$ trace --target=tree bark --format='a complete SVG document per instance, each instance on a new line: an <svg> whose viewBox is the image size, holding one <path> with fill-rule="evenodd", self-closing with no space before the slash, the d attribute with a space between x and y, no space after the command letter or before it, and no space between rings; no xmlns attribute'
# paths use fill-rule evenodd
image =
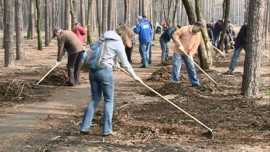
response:
<svg viewBox="0 0 270 152"><path fill-rule="evenodd" d="M202 14L201 5L201 0L195 0L195 4L196 10L197 20L202 22L204 25L204 26L203 30L201 30L203 41L200 45L199 52L198 52L200 60L200 66L204 69L210 69L210 68L212 64L212 49L210 48L208 34L206 26L206 22Z"/></svg>
<svg viewBox="0 0 270 152"><path fill-rule="evenodd" d="M75 1L74 0L70 0L70 8L71 22L71 27L73 28L74 27L76 22L77 22L77 19L74 6Z"/></svg>
<svg viewBox="0 0 270 152"><path fill-rule="evenodd" d="M40 24L41 14L40 4L40 0L36 0L36 4L37 16L37 28L38 42L38 50L42 50L42 42L41 33L41 29L39 28L41 28Z"/></svg>
<svg viewBox="0 0 270 152"><path fill-rule="evenodd" d="M184 6L186 10L186 14L188 15L188 19L190 24L194 24L196 21L196 15L195 14L191 3L190 0L182 0Z"/></svg>
<svg viewBox="0 0 270 152"><path fill-rule="evenodd" d="M49 35L50 31L49 16L50 13L49 12L49 2L50 4L49 0L45 0L45 46L49 46L50 38L50 33Z"/></svg>
<svg viewBox="0 0 270 152"><path fill-rule="evenodd" d="M124 16L125 22L125 24L130 24L130 0L124 0L125 10Z"/></svg>
<svg viewBox="0 0 270 152"><path fill-rule="evenodd" d="M103 0L102 3L102 33L106 32L107 30L107 11L108 13L107 6L107 0Z"/></svg>
<svg viewBox="0 0 270 152"><path fill-rule="evenodd" d="M100 17L100 13L99 13L101 8L99 2L99 0L96 0L96 7L97 19L98 27L99 35L100 37L102 33L102 29Z"/></svg>
<svg viewBox="0 0 270 152"><path fill-rule="evenodd" d="M221 50L223 50L223 46L224 42L225 34L228 24L229 15L230 11L230 0L224 0L223 5L223 21L222 28L222 32L220 36L220 42L219 40L218 48Z"/></svg>
<svg viewBox="0 0 270 152"><path fill-rule="evenodd" d="M85 27L85 5L84 0L80 0L80 6L81 10L80 8L81 13L80 11L81 19L81 23L82 27Z"/></svg>
<svg viewBox="0 0 270 152"><path fill-rule="evenodd" d="M34 38L35 28L35 8L34 1L36 0L30 0L30 6L29 21L27 36L27 39L32 39Z"/></svg>
<svg viewBox="0 0 270 152"><path fill-rule="evenodd" d="M106 14L108 14L107 19L108 17L107 24L107 30L112 30L111 26L112 18L112 0L108 0L108 11L107 9L108 13Z"/></svg>
<svg viewBox="0 0 270 152"><path fill-rule="evenodd" d="M92 22L91 24L92 18L92 14L91 16L92 10L92 6L93 0L88 0L88 14L87 19L88 17L87 24L87 44L90 44L91 46L92 42L92 38L91 34L92 30L91 26Z"/></svg>
<svg viewBox="0 0 270 152"><path fill-rule="evenodd" d="M176 25L176 18L177 8L179 4L180 0L176 0L175 6L174 9L173 17L172 22L175 27Z"/></svg>
<svg viewBox="0 0 270 152"><path fill-rule="evenodd" d="M70 10L70 0L65 0L65 10L64 17L65 15L64 24L65 28L63 29L67 30L71 30L71 25Z"/></svg>
<svg viewBox="0 0 270 152"><path fill-rule="evenodd" d="M16 60L20 60L24 59L24 55L23 42L23 19L22 4L22 0L16 0L15 3L15 16L16 32Z"/></svg>
<svg viewBox="0 0 270 152"><path fill-rule="evenodd" d="M246 46L247 48L245 57L244 68L244 72L242 84L242 94L246 96L257 95L259 92L260 73L261 57L261 47L260 42L262 39L263 29L263 25L260 23L263 23L264 14L265 6L265 1L261 0L253 0L251 1L250 2L250 8L248 16L249 20L248 21L247 38L247 42Z"/></svg>
<svg viewBox="0 0 270 152"><path fill-rule="evenodd" d="M10 0L4 0L4 25L4 35L5 51L5 62L4 66L7 67L13 66L14 64L14 60L13 43L13 12L12 1Z"/></svg>

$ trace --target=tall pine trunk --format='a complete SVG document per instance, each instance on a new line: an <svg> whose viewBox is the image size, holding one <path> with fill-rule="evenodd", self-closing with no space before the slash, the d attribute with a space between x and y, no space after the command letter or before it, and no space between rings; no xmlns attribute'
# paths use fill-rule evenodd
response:
<svg viewBox="0 0 270 152"><path fill-rule="evenodd" d="M210 69L210 68L212 64L212 49L210 48L208 34L206 24L206 22L202 14L201 5L201 0L195 0L195 4L196 10L197 20L202 22L204 24L204 28L201 30L203 41L200 45L198 54L200 59L200 66L204 69Z"/></svg>
<svg viewBox="0 0 270 152"><path fill-rule="evenodd" d="M222 32L220 36L220 40L218 44L218 48L222 50L223 50L223 46L224 42L226 29L227 29L229 16L230 10L230 0L224 0L223 5L223 21L222 28Z"/></svg>
<svg viewBox="0 0 270 152"><path fill-rule="evenodd" d="M90 44L91 46L92 42L92 35L91 37L92 27L91 29L92 25L91 27L92 21L91 23L92 19L92 13L91 15L92 11L92 6L93 0L88 0L88 9L87 24L87 44Z"/></svg>
<svg viewBox="0 0 270 152"><path fill-rule="evenodd" d="M77 22L77 17L75 11L75 5L74 7L75 1L74 0L70 0L70 8L71 22L71 27L73 28L74 27L76 22Z"/></svg>
<svg viewBox="0 0 270 152"><path fill-rule="evenodd" d="M15 0L15 16L16 32L16 60L20 60L24 59L24 55L23 42L23 19L22 4L22 0Z"/></svg>
<svg viewBox="0 0 270 152"><path fill-rule="evenodd" d="M63 29L67 30L71 30L71 25L70 10L70 1L69 0L65 0L65 8L64 17L65 15L64 20L64 24L65 28Z"/></svg>
<svg viewBox="0 0 270 152"><path fill-rule="evenodd" d="M103 0L102 3L102 33L106 32L107 30L107 14L108 10L107 9L107 2L108 4L107 0Z"/></svg>
<svg viewBox="0 0 270 152"><path fill-rule="evenodd" d="M36 4L37 16L37 29L38 43L38 50L42 50L42 44L41 31L41 27L40 23L41 19L40 21L41 17L41 13L40 4L40 0L36 0Z"/></svg>
<svg viewBox="0 0 270 152"><path fill-rule="evenodd" d="M36 0L30 0L30 6L29 21L27 36L27 39L33 39L35 34L35 8L34 1Z"/></svg>
<svg viewBox="0 0 270 152"><path fill-rule="evenodd" d="M172 25L176 26L177 25L176 22L176 18L177 8L179 4L180 0L176 0L175 6L174 9L173 17L172 21Z"/></svg>
<svg viewBox="0 0 270 152"><path fill-rule="evenodd" d="M112 30L111 26L112 20L112 0L108 0L108 10L107 8L108 13L106 14L108 14L107 19L108 17L107 22L107 28L108 30Z"/></svg>
<svg viewBox="0 0 270 152"><path fill-rule="evenodd" d="M49 20L50 19L49 16L49 2L50 4L49 0L45 0L45 46L49 46L50 40L50 33L49 35L50 31L50 27Z"/></svg>
<svg viewBox="0 0 270 152"><path fill-rule="evenodd" d="M13 12L12 7L13 9L12 1L10 0L4 0L4 25L4 40L3 40L5 44L4 46L5 52L5 62L4 66L7 67L13 66L14 64L14 60L13 43Z"/></svg>
<svg viewBox="0 0 270 152"><path fill-rule="evenodd" d="M80 6L81 10L80 8L81 23L82 27L85 27L85 5L84 0L80 0Z"/></svg>
<svg viewBox="0 0 270 152"><path fill-rule="evenodd" d="M99 1L100 0L96 0L96 8L97 18L98 26L99 36L101 36L102 32L102 27L101 23L100 14L101 7Z"/></svg>
<svg viewBox="0 0 270 152"><path fill-rule="evenodd" d="M261 60L261 55L260 53L261 49L261 45L260 43L262 39L263 29L263 20L265 13L264 14L265 6L265 1L263 0L251 0L250 3L248 18L247 41L246 47L247 47L245 58L244 67L244 72L242 86L242 94L248 96L255 95L259 93L260 72Z"/></svg>

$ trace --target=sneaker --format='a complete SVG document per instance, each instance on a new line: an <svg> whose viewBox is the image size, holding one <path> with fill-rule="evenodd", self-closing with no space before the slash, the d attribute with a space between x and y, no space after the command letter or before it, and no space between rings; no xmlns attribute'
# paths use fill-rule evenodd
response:
<svg viewBox="0 0 270 152"><path fill-rule="evenodd" d="M146 68L146 66L142 65L141 64L140 68Z"/></svg>
<svg viewBox="0 0 270 152"><path fill-rule="evenodd" d="M224 74L229 75L234 75L234 72L229 70L224 73Z"/></svg>

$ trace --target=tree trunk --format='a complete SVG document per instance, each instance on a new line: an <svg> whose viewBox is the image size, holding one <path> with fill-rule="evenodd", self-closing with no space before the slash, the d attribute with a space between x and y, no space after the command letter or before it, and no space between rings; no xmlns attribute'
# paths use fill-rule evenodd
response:
<svg viewBox="0 0 270 152"><path fill-rule="evenodd" d="M125 12L124 14L125 24L130 24L130 0L124 0Z"/></svg>
<svg viewBox="0 0 270 152"><path fill-rule="evenodd" d="M38 42L38 50L42 50L42 41L41 34L41 30L40 27L41 29L40 23L41 15L40 4L40 0L36 0L36 4L37 16L37 28Z"/></svg>
<svg viewBox="0 0 270 152"><path fill-rule="evenodd" d="M190 24L194 24L196 21L196 15L195 14L191 3L190 0L182 0L184 6L186 11L187 16L188 14L188 19Z"/></svg>
<svg viewBox="0 0 270 152"><path fill-rule="evenodd" d="M71 27L73 28L74 27L76 22L77 22L77 19L74 6L75 1L74 0L70 0L70 8L71 22Z"/></svg>
<svg viewBox="0 0 270 152"><path fill-rule="evenodd" d="M80 8L81 13L80 11L81 19L81 23L82 27L85 27L85 5L84 0L80 0L80 6L81 10Z"/></svg>
<svg viewBox="0 0 270 152"><path fill-rule="evenodd" d="M12 1L10 0L4 0L4 25L4 35L5 51L5 67L9 67L14 65L14 60L13 43L13 8Z"/></svg>
<svg viewBox="0 0 270 152"><path fill-rule="evenodd" d="M112 30L111 26L112 18L112 0L108 0L108 10L106 11L108 11L107 15L108 13L107 27L108 30Z"/></svg>
<svg viewBox="0 0 270 152"><path fill-rule="evenodd" d="M102 29L100 17L100 12L101 8L99 2L99 0L96 0L96 7L97 17L98 27L99 35L100 37L102 33Z"/></svg>
<svg viewBox="0 0 270 152"><path fill-rule="evenodd" d="M65 0L65 14L64 12L65 16L64 22L65 28L63 29L67 30L71 30L71 25L70 10L70 0Z"/></svg>
<svg viewBox="0 0 270 152"><path fill-rule="evenodd" d="M210 48L208 34L206 26L206 22L202 14L201 7L201 0L195 0L195 4L197 17L198 21L200 21L204 24L204 28L205 29L201 30L203 41L202 43L201 41L199 52L198 52L200 60L200 66L204 69L210 69L210 68L212 64L212 49Z"/></svg>
<svg viewBox="0 0 270 152"><path fill-rule="evenodd" d="M244 68L244 72L242 86L242 94L247 96L256 95L259 93L260 72L261 58L261 47L260 42L262 39L263 29L263 25L260 23L263 23L264 14L265 6L265 1L261 0L253 0L251 1L250 2L250 8L248 17L249 19L248 23L247 36L247 42L246 46L247 48L245 57Z"/></svg>
<svg viewBox="0 0 270 152"><path fill-rule="evenodd" d="M180 0L176 0L176 1L174 9L173 17L172 22L173 25L176 26L176 18L177 8L179 4Z"/></svg>
<svg viewBox="0 0 270 152"><path fill-rule="evenodd" d="M230 11L230 0L224 0L223 5L223 21L222 28L222 32L220 36L220 40L218 46L219 49L223 50L223 46L224 42L225 34L228 24L229 15Z"/></svg>
<svg viewBox="0 0 270 152"><path fill-rule="evenodd" d="M23 41L23 21L22 4L22 0L16 0L15 3L15 16L16 32L16 60L20 60L24 59Z"/></svg>
<svg viewBox="0 0 270 152"><path fill-rule="evenodd" d="M91 16L92 10L92 6L93 0L88 0L88 14L87 19L88 17L87 24L87 44L90 44L91 46L92 42L92 38L91 34L92 30L91 26L92 22L91 24L92 18L92 14Z"/></svg>
<svg viewBox="0 0 270 152"><path fill-rule="evenodd" d="M29 21L27 36L27 39L32 39L34 38L35 28L35 9L34 0L30 0L30 6Z"/></svg>
<svg viewBox="0 0 270 152"><path fill-rule="evenodd" d="M107 7L107 0L103 0L102 3L102 33L106 32L107 30L107 10L108 12Z"/></svg>
<svg viewBox="0 0 270 152"><path fill-rule="evenodd" d="M50 38L49 33L50 33L49 18L49 13L50 15L49 10L49 2L50 4L49 0L45 0L45 46L49 46Z"/></svg>

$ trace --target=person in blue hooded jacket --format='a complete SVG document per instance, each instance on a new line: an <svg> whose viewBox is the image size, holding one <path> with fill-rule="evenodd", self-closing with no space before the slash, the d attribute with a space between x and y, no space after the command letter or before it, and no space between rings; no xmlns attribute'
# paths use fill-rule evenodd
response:
<svg viewBox="0 0 270 152"><path fill-rule="evenodd" d="M143 18L142 16L138 16L138 22L137 26L133 29L136 34L139 34L139 39L140 45L139 49L142 59L142 66L140 67L146 68L148 66L149 62L149 53L151 45L152 37L152 31L151 26L147 20L143 20Z"/></svg>

